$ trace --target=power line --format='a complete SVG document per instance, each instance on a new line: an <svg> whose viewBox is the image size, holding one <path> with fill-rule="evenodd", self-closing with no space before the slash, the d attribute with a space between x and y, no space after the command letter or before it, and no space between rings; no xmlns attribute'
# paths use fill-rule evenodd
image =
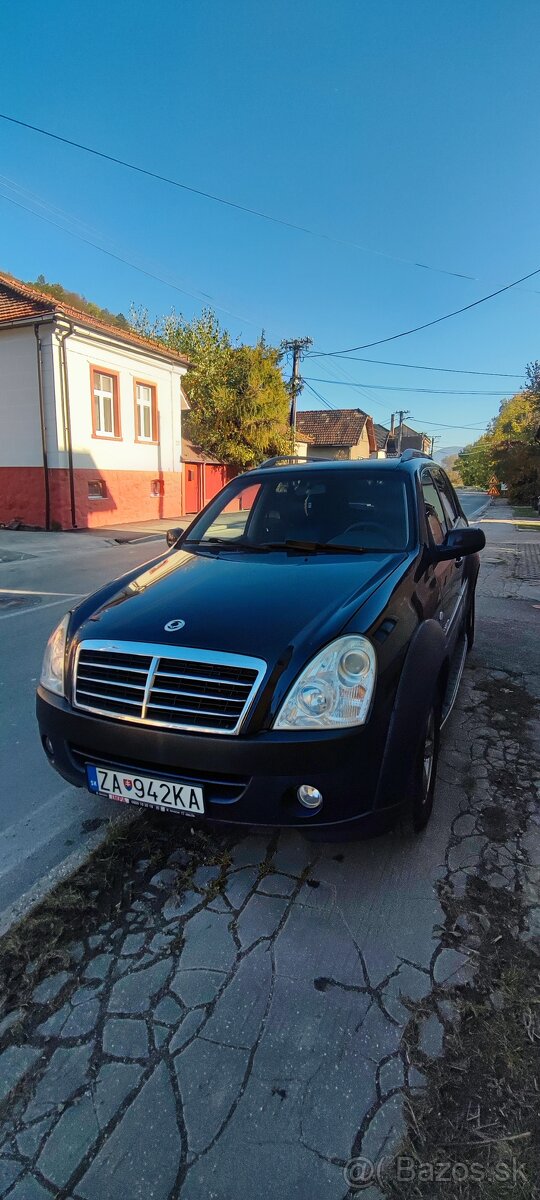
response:
<svg viewBox="0 0 540 1200"><path fill-rule="evenodd" d="M231 200L217 194L209 192L105 152L4 113L0 113L0 119L17 126L35 133L163 183L274 224L288 228L306 235L337 244L354 248L362 252L419 269L449 276L468 281L479 281L476 276L439 267L372 248L357 242L314 230L308 227Z"/></svg>
<svg viewBox="0 0 540 1200"><path fill-rule="evenodd" d="M385 391L408 393L455 395L476 395L498 397L504 397L508 396L508 391L474 390L446 389L432 388L418 388L378 384L373 383L359 384L355 381L341 380L334 379L330 380L305 376L306 381L329 383L336 386L357 387L364 386L368 388Z"/></svg>
<svg viewBox="0 0 540 1200"><path fill-rule="evenodd" d="M246 317L236 314L216 301L210 294L201 291L197 292L191 291L137 264L123 255L106 248L80 233L68 228L64 225L43 213L39 213L4 193L0 193L2 198L12 205L26 212L51 225L72 237L150 278L159 282L186 296L203 303L207 299L218 309L237 320L252 325L258 325L258 323Z"/></svg>
<svg viewBox="0 0 540 1200"><path fill-rule="evenodd" d="M335 411L335 406L328 401L309 383L305 380L303 380L306 386L315 396L324 405L329 409Z"/></svg>
<svg viewBox="0 0 540 1200"><path fill-rule="evenodd" d="M319 355L322 357L347 355L357 351L394 341L431 327L470 310L511 289L531 278L540 274L540 267L524 276L469 304L417 326L390 336L367 343L354 346L344 350L329 352Z"/></svg>
<svg viewBox="0 0 540 1200"><path fill-rule="evenodd" d="M325 354L322 352L312 352L305 357L312 358L329 357L339 359L344 356L346 361L356 361L402 368L436 372L465 374L479 376L488 376L504 378L516 378L523 379L523 374L513 374L489 371L481 371L468 369L446 368L437 367L415 364L409 364L380 360L364 357L358 357L339 354Z"/></svg>

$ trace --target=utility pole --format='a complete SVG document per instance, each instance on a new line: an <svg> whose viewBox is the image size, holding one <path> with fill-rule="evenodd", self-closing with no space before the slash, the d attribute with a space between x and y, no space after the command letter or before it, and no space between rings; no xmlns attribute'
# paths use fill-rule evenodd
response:
<svg viewBox="0 0 540 1200"><path fill-rule="evenodd" d="M302 388L302 384L299 371L299 366L302 354L313 343L311 338L306 337L282 341L281 346L281 350L285 352L292 352L292 370L289 388L291 397L290 418L290 423L294 441L296 438L297 400Z"/></svg>
<svg viewBox="0 0 540 1200"><path fill-rule="evenodd" d="M433 459L435 443L438 440L440 440L440 435L435 435L431 437L431 445L430 454Z"/></svg>
<svg viewBox="0 0 540 1200"><path fill-rule="evenodd" d="M409 414L409 410L399 410L398 414L399 416L399 425L398 444L397 451L398 457L401 453L403 431L403 418Z"/></svg>

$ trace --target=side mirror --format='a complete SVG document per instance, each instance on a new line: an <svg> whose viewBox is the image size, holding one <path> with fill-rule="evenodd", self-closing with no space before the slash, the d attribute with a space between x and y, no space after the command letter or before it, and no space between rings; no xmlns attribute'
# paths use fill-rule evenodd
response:
<svg viewBox="0 0 540 1200"><path fill-rule="evenodd" d="M167 530L166 536L166 540L168 547L174 547L183 536L185 532L185 528L178 527Z"/></svg>
<svg viewBox="0 0 540 1200"><path fill-rule="evenodd" d="M485 547L486 541L485 535L482 529L473 527L463 527L449 531L443 544L433 548L433 557L438 561L456 559L479 552Z"/></svg>

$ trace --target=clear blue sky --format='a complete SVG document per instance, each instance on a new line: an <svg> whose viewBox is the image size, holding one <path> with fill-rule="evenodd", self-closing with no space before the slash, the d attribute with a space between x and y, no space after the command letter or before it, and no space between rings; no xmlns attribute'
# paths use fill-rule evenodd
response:
<svg viewBox="0 0 540 1200"><path fill-rule="evenodd" d="M337 0L225 0L95 0L89 7L58 0L53 10L33 1L1 6L0 110L243 204L381 253L372 253L283 228L139 176L0 121L0 267L28 280L41 273L115 311L128 312L132 301L159 315L173 306L191 316L207 295L234 336L253 341L263 326L270 340L310 334L317 350L333 350L375 340L459 307L540 265L538 221L540 80L536 49L540 36L540 8L536 0ZM460 444L478 434L463 427L486 422L499 406L498 396L383 393L368 385L516 391L519 381L431 373L322 358L303 365L304 374L329 380L313 385L333 404L366 408L383 423L400 406L410 410L412 423L442 436L438 446ZM363 354L399 362L520 373L529 359L540 357L540 275L537 280L441 325ZM6 195L132 260L194 295L185 295L99 252L6 200ZM475 276L469 281L406 264L401 258ZM330 382L346 376L369 386L361 392ZM306 389L301 407L319 406Z"/></svg>

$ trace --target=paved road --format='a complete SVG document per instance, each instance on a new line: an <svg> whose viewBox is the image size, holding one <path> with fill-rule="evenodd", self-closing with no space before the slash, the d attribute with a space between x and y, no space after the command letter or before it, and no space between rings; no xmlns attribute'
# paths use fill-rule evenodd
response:
<svg viewBox="0 0 540 1200"><path fill-rule="evenodd" d="M88 538L83 535L52 535L12 534L0 530L0 698L3 717L0 727L0 759L3 765L0 812L0 913L26 892L42 876L82 844L92 831L86 825L110 818L110 805L64 783L47 763L40 744L34 714L34 696L44 648L50 632L79 595L89 593L104 582L161 551L162 541L127 545L109 544L105 538Z"/></svg>
<svg viewBox="0 0 540 1200"><path fill-rule="evenodd" d="M489 500L487 492L475 490L456 489L463 509L469 520L474 519L477 513L481 512L484 507Z"/></svg>
<svg viewBox="0 0 540 1200"><path fill-rule="evenodd" d="M250 1200L261 1192L270 1200L341 1200L349 1194L343 1171L352 1156L387 1163L404 1131L404 1099L413 1104L432 1061L452 1039L458 992L482 964L481 939L500 941L496 912L509 910L524 940L540 930L537 884L540 861L540 828L533 808L535 760L539 748L531 691L537 685L540 654L534 591L519 601L512 593L521 545L499 509L503 535L516 543L508 561L506 541L488 549L478 592L478 638L466 670L457 707L445 729L434 816L420 837L401 831L362 843L316 845L297 833L242 835L227 858L208 847L184 895L177 894L178 851L159 872L150 857L139 863L123 903L114 904L103 921L89 927L87 913L57 948L68 967L34 984L32 960L10 1002L16 1009L0 1026L0 1098L16 1090L3 1111L0 1139L0 1194L18 1200L56 1196L60 1200L202 1200ZM178 844L187 843L179 868L189 865L190 846L201 848L178 823ZM375 1185L360 1193L372 1200L382 1200ZM467 1133L471 1119L466 1106L462 1118Z"/></svg>

